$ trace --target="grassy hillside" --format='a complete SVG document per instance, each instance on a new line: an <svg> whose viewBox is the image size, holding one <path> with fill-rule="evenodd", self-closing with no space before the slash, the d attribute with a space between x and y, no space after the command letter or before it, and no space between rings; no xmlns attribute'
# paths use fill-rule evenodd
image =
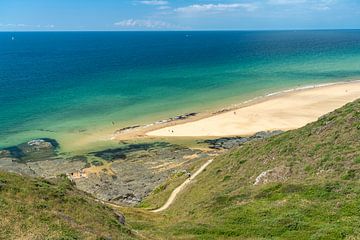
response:
<svg viewBox="0 0 360 240"><path fill-rule="evenodd" d="M155 239L232 239L360 239L360 99L343 107L300 129L287 132L269 139L250 143L217 158L187 191L182 193L171 208L161 216L153 216L140 210L136 212L125 209L132 226L144 234Z"/></svg>
<svg viewBox="0 0 360 240"><path fill-rule="evenodd" d="M75 189L72 185L65 177L49 181L21 176L9 173L0 172L0 239L108 239L133 239L133 234L125 227L119 224L116 216L114 210L94 201L87 195L82 192Z"/></svg>
<svg viewBox="0 0 360 240"><path fill-rule="evenodd" d="M151 213L144 209L124 208L119 209L125 214L128 223L136 236L126 227L119 224L114 210L96 202L86 194L78 190L65 178L59 178L52 181L24 177L13 174L0 172L0 239L130 239L140 236L145 239L336 239L360 239L360 99L345 106L298 130L290 131L268 139L248 143L219 157L183 192L179 196L171 207L162 214ZM142 206L156 206L157 198L163 201L173 188L181 182L182 176L171 179L146 199Z"/></svg>

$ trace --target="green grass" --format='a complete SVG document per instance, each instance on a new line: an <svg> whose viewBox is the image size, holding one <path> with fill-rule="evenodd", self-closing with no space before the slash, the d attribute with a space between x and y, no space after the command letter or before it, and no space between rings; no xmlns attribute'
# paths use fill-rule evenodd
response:
<svg viewBox="0 0 360 240"><path fill-rule="evenodd" d="M339 109L302 128L284 133L268 139L249 143L216 158L195 181L179 194L174 204L166 212L159 214L151 213L142 208L120 208L127 218L127 227L119 226L112 210L90 199L88 195L76 190L66 179L62 178L51 181L21 177L13 174L0 173L0 237L6 239L98 239L109 237L113 239L125 239L134 237L129 228L140 238L149 239L294 239L298 240L307 239L360 239L360 99ZM165 202L171 191L183 181L184 176L175 175L157 189L139 206L153 208ZM254 185L256 179L261 173L272 170L265 183Z"/></svg>
<svg viewBox="0 0 360 240"><path fill-rule="evenodd" d="M159 208L166 203L173 190L183 183L188 177L185 172L176 172L171 175L166 181L153 190L151 194L144 199L137 207L148 209L155 209ZM184 166L185 171L192 173L196 171L203 163L209 159L197 159L193 160Z"/></svg>
<svg viewBox="0 0 360 240"><path fill-rule="evenodd" d="M217 157L207 170L198 176L197 181L181 193L169 210L151 221L147 221L142 212L127 211L129 220L133 227L144 235L158 239L321 239L360 239L360 127L360 101L358 100L339 109L302 128L288 132L265 140L249 143L224 155ZM276 168L277 175L264 184L254 185L255 180L262 172Z"/></svg>
<svg viewBox="0 0 360 240"><path fill-rule="evenodd" d="M65 177L60 177L50 181L42 179L24 177L10 173L0 172L0 239L111 239L133 239L135 238L131 231L118 223L114 210L111 209L93 200L83 192L76 190L69 180Z"/></svg>

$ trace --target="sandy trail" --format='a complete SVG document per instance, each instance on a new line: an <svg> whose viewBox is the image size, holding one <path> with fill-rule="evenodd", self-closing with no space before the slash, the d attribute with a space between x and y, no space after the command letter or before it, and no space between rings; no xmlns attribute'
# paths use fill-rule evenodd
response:
<svg viewBox="0 0 360 240"><path fill-rule="evenodd" d="M185 187L191 183L201 172L203 172L206 167L213 162L213 159L210 159L197 170L192 176L187 179L179 186L175 189L173 191L165 204L161 207L157 209L150 211L155 213L160 212L166 210L175 200L177 195L182 191L183 191Z"/></svg>

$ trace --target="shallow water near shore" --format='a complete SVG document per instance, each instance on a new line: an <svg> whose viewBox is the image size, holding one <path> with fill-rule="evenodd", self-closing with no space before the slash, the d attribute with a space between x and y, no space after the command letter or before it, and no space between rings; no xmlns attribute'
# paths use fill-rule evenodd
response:
<svg viewBox="0 0 360 240"><path fill-rule="evenodd" d="M115 129L138 124L146 124L188 112L210 111L255 97L286 89L302 86L360 79L360 30L343 31L294 31L240 32L116 32L0 33L0 101L1 105L0 122L0 148L10 146L38 137L50 137L58 140L64 151L77 151L82 148L97 148L115 145L108 137Z"/></svg>

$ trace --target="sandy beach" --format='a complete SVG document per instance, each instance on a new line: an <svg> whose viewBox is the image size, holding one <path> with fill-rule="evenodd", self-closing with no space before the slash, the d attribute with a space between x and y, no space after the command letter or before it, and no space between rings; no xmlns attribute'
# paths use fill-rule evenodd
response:
<svg viewBox="0 0 360 240"><path fill-rule="evenodd" d="M296 129L316 120L321 116L338 108L360 97L360 81L353 81L333 84L321 85L289 90L269 95L253 101L245 106L235 108L225 112L183 123L179 122L169 126L147 132L146 136L167 137L208 137L250 135L260 131L273 130L285 130Z"/></svg>

